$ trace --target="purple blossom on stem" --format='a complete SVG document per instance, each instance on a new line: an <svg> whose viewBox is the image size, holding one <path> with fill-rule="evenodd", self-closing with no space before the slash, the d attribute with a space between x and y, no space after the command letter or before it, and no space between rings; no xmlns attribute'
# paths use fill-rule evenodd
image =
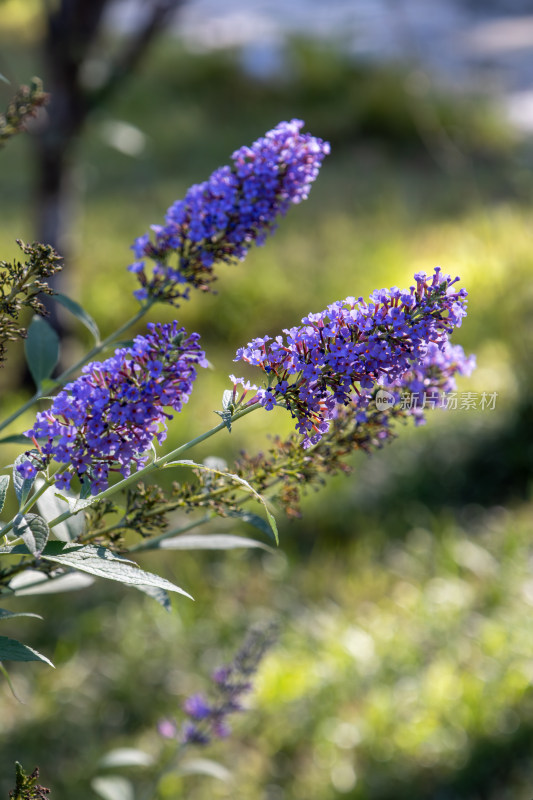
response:
<svg viewBox="0 0 533 800"><path fill-rule="evenodd" d="M235 359L260 367L268 377L268 385L259 389L249 403L258 401L268 410L276 404L284 405L296 420L296 428L303 436L303 447L315 445L327 431L339 405L364 408L377 384L392 385L423 361L429 352L443 351L453 327L459 327L466 312L466 290L453 288L459 278L452 279L436 268L432 276L421 273L415 275L416 286L411 286L409 290L392 289L375 291L368 302L350 297L329 306L321 313L309 315L302 320L302 325L284 331L284 336L257 338L238 351Z"/></svg>
<svg viewBox="0 0 533 800"><path fill-rule="evenodd" d="M243 710L241 698L252 689L251 678L256 672L262 659L277 637L276 629L274 625L264 627L259 626L251 629L245 641L235 657L232 663L216 669L212 675L213 685L213 700L208 700L203 694L195 694L185 700L183 709L189 718L183 725L179 737L184 744L207 744L214 738L225 738L232 732L227 720L229 715ZM163 721L159 724L160 733Z"/></svg>
<svg viewBox="0 0 533 800"><path fill-rule="evenodd" d="M194 719L199 720L207 718L211 714L211 709L206 699L200 693L187 698L184 704L184 712Z"/></svg>
<svg viewBox="0 0 533 800"><path fill-rule="evenodd" d="M118 349L112 357L102 362L93 362L84 367L80 377L68 385L58 394L49 410L38 413L33 428L25 433L27 437L45 439L39 448L42 469L53 459L68 466L55 477L57 488L68 488L74 476L89 483L92 494L96 494L108 486L109 470L118 470L125 477L146 463L148 450L155 437L160 444L166 437L167 423L172 417L164 408L180 411L189 398L196 375L196 366L208 366L199 344L199 335L195 333L187 337L186 331L175 322L167 324L148 324L149 334L135 337L132 347ZM35 463L28 460L17 468L27 478Z"/></svg>
<svg viewBox="0 0 533 800"><path fill-rule="evenodd" d="M442 406L443 394L457 390L455 375L469 376L475 368L475 355L466 356L461 345L452 345L448 339L441 345L430 342L425 356L408 370L398 379L391 381L383 380L375 388L370 399L364 395L353 398L357 422L362 425L370 420L375 421L378 415L382 430L373 434L379 438L390 438L390 423L398 416L414 418L415 425L425 424L425 410ZM380 388L384 388L395 399L392 404L394 415L382 410L376 414L375 398ZM402 397L407 394L411 397L408 403L401 403Z"/></svg>
<svg viewBox="0 0 533 800"><path fill-rule="evenodd" d="M190 285L205 290L215 278L214 265L218 262L230 263L244 259L252 244L262 245L268 235L275 230L277 217L286 213L291 204L300 202L308 196L311 184L317 177L322 160L329 151L329 144L308 134L300 133L304 123L298 119L282 123L248 147L242 147L232 154L232 165L219 168L203 183L191 187L183 200L178 200L168 209L164 225L152 225L153 237L147 233L137 239L132 247L136 260L128 269L136 274L142 287L133 294L140 300L151 298L176 304L179 298L187 299ZM154 261L151 274L146 273L146 257Z"/></svg>
<svg viewBox="0 0 533 800"><path fill-rule="evenodd" d="M177 731L177 727L175 721L168 719L163 719L159 721L157 727L158 733L164 738L172 739L176 737Z"/></svg>
<svg viewBox="0 0 533 800"><path fill-rule="evenodd" d="M455 375L469 376L475 368L476 360L474 355L466 356L462 347L446 341L441 347L432 342L428 346L427 354L420 362L415 364L402 376L401 380L384 385L387 390L393 392L398 400L403 393L410 393L411 401L406 411L413 417L416 425L425 424L424 410L428 407L439 407L443 399L443 395L456 390Z"/></svg>

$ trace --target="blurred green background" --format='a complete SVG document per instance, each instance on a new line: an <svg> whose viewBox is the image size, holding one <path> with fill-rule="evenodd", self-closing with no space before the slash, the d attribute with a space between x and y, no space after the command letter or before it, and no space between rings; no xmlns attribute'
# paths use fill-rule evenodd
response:
<svg viewBox="0 0 533 800"><path fill-rule="evenodd" d="M238 266L220 269L215 295L195 297L177 313L188 330L199 330L214 370L199 376L189 407L173 425L170 441L180 442L212 426L236 348L253 338L296 324L302 316L348 295L366 295L375 288L410 285L414 271L440 266L460 276L470 295L469 315L453 340L477 355L478 370L460 384L460 391L498 393L495 410L434 412L423 429L402 428L397 442L370 457L356 454L351 476L338 478L306 498L302 519L288 521L278 514L282 542L278 552L145 556L141 565L175 581L193 594L196 603L175 597L171 615L137 593L100 583L76 594L20 599L16 607L41 613L45 619L2 630L36 646L56 663L56 671L37 664L9 668L21 705L1 682L0 794L7 797L15 758L31 769L37 764L54 800L89 800L98 760L112 747L137 745L158 751L157 720L179 716L184 696L205 687L211 668L229 660L251 622L274 618L281 622L281 640L262 666L249 712L236 720L234 736L205 752L232 770L230 782L195 776L167 778L160 788L160 798L255 798L262 800L530 800L533 795L533 607L531 485L533 460L532 351L533 338L532 149L485 99L413 86L411 68L364 65L345 56L339 47L296 39L290 44L291 72L285 79L254 79L243 71L237 52L192 53L177 40L162 37L139 72L90 120L80 145L75 175L82 194L74 240L77 266L67 276L69 292L97 319L105 335L135 309L128 247L192 183L206 179L240 145L251 142L283 119L303 118L309 131L331 142L332 150L306 204L292 209L275 236ZM29 139L21 135L2 155L1 258L16 256L15 237L33 240L32 155ZM2 38L2 68L14 85L38 73L38 22L10 1ZM252 453L268 445L268 434L290 431L290 422L280 411L254 415L193 454L197 461L213 453L231 460L243 447ZM5 410L27 398L21 349L15 346L2 378ZM68 342L68 359L88 344L81 329ZM214 529L251 533L222 521ZM172 311L161 307L151 317L172 319ZM132 768L130 778L142 788L142 773ZM13 87L1 85L4 106Z"/></svg>

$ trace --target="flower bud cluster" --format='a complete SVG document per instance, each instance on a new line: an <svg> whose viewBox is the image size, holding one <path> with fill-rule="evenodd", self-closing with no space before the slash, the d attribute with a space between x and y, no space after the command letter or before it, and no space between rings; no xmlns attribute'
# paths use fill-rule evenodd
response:
<svg viewBox="0 0 533 800"><path fill-rule="evenodd" d="M61 258L51 246L37 243L30 245L16 239L17 243L26 257L23 263L16 260L12 262L0 261L0 367L5 359L6 342L26 337L27 331L19 324L18 319L26 308L42 316L47 316L48 312L41 300L41 295L54 295L47 279L62 269Z"/></svg>
<svg viewBox="0 0 533 800"><path fill-rule="evenodd" d="M306 447L316 444L327 431L339 405L355 404L362 410L369 401L373 388L378 384L393 384L426 357L431 342L439 351L444 348L454 327L459 327L466 312L466 290L452 288L459 278L452 279L436 268L431 277L422 272L415 275L416 284L405 290L395 288L373 292L368 303L351 297L328 306L322 313L307 315L301 325L284 331L284 336L258 338L237 351L236 359L260 367L268 377L268 386L258 389L251 401L259 401L268 411L276 405L284 405L297 420L296 428L304 436L302 444ZM245 385L243 380L232 377L234 384Z"/></svg>
<svg viewBox="0 0 533 800"><path fill-rule="evenodd" d="M26 477L32 477L39 468L44 468L52 459L68 467L56 473L55 483L60 488L68 488L74 475L89 484L92 495L107 488L110 470L119 470L126 478L134 467L139 468L145 464L148 451L155 437L160 444L166 437L168 419L172 418L163 408L168 407L179 412L189 398L196 375L196 366L208 366L199 344L199 335L194 333L188 337L184 329L175 322L167 324L148 324L149 334L135 337L132 347L118 349L112 357L102 362L93 362L84 367L80 377L65 387L56 397L50 409L38 414L34 426L24 435L45 441L39 447L42 459L41 464L35 464L35 458L22 463L17 469Z"/></svg>
<svg viewBox="0 0 533 800"><path fill-rule="evenodd" d="M274 232L276 218L286 213L291 203L298 203L309 195L310 185L316 178L323 159L329 152L329 144L308 134L300 133L304 123L298 119L280 124L249 147L242 147L232 154L232 165L218 168L206 182L191 187L183 200L178 200L168 209L164 225L152 225L153 240L148 232L136 240L132 247L136 260L128 269L136 274L141 286L134 294L140 300L151 298L176 304L178 298L186 298L190 285L205 289L215 278L213 267L216 262L231 262L244 259L252 243L263 244L268 234ZM146 257L155 262L150 276L146 270Z"/></svg>

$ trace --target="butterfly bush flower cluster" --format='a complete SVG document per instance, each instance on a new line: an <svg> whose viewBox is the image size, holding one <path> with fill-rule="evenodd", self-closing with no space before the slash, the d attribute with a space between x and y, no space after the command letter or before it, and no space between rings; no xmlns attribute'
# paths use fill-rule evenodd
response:
<svg viewBox="0 0 533 800"><path fill-rule="evenodd" d="M458 278L453 279L436 268L432 276L422 272L415 275L416 284L405 290L395 288L375 291L368 302L350 297L329 306L321 313L309 315L302 320L302 325L284 331L284 336L258 338L237 351L236 361L242 361L261 368L268 378L268 385L258 389L250 402L259 401L268 411L276 405L284 405L297 420L296 428L302 435L304 448L316 444L327 431L339 405L355 405L355 412L364 421L365 409L377 384L397 382L427 356L431 344L442 352L454 327L459 327L466 312L466 290L453 288ZM243 380L231 376L235 386L239 384L249 391L252 387Z"/></svg>
<svg viewBox="0 0 533 800"><path fill-rule="evenodd" d="M267 451L252 455L242 452L235 465L237 474L253 484L261 494L272 492L289 517L301 517L301 497L308 488L323 485L327 475L352 472L351 456L358 450L371 453L396 437L395 424L412 419L416 425L424 423L426 410L436 407L446 407L444 393L456 390L455 375L469 375L475 366L474 356L466 357L462 348L447 341L440 347L433 343L429 344L426 356L395 382L376 384L368 399L367 393L355 393L348 405L336 405L327 431L311 450L302 449L300 436L294 432L284 439L274 436ZM234 379L233 405L239 407L247 404L246 399L251 391L253 401L258 388L248 383L238 398L237 386L245 382ZM379 403L380 394L386 387L387 403Z"/></svg>
<svg viewBox="0 0 533 800"><path fill-rule="evenodd" d="M426 356L419 363L415 363L402 377L399 381L383 382L383 386L394 395L395 402L400 402L402 395L410 395L404 409L413 417L416 425L424 424L425 420L424 411L426 407L438 407L443 401L444 394L455 391L456 387L455 375L469 376L475 368L476 360L474 355L466 356L463 349L460 345L452 345L450 341L446 341L440 346L433 342L429 342Z"/></svg>
<svg viewBox="0 0 533 800"><path fill-rule="evenodd" d="M317 176L323 159L329 152L329 144L301 131L304 124L300 119L281 123L249 147L244 146L232 154L232 165L219 168L205 182L191 187L183 200L178 200L168 209L164 225L152 225L153 237L147 233L137 239L132 246L136 260L128 268L136 274L141 286L134 294L141 302L149 298L174 303L180 298L187 298L190 286L204 288L215 279L213 268L216 262L231 262L244 259L252 243L261 245L276 226L276 218L286 213L290 205L307 198L311 184ZM146 258L154 261L150 275L147 271Z"/></svg>
<svg viewBox="0 0 533 800"><path fill-rule="evenodd" d="M135 337L132 347L118 349L112 357L102 362L93 362L84 367L80 377L68 385L57 395L50 409L38 414L34 426L25 435L34 439L40 454L20 464L17 469L26 478L32 478L38 468L43 468L52 460L68 466L56 473L55 482L59 489L68 488L74 475L90 486L91 493L95 494L107 488L110 470L118 470L125 477L146 463L148 451L155 437L160 444L166 437L168 419L172 418L165 408L179 412L191 393L197 366L208 366L199 344L199 334L189 335L174 322L166 324L148 324L149 334Z"/></svg>
<svg viewBox="0 0 533 800"><path fill-rule="evenodd" d="M264 626L258 625L250 630L242 646L230 664L217 668L212 675L213 687L212 698L200 693L189 696L184 703L183 710L188 718L179 729L174 720L161 720L158 726L159 733L166 738L176 738L184 744L206 745L213 739L226 737L232 732L227 720L230 715L245 710L241 698L253 689L252 678L257 671L264 656L277 639L277 626L272 623Z"/></svg>

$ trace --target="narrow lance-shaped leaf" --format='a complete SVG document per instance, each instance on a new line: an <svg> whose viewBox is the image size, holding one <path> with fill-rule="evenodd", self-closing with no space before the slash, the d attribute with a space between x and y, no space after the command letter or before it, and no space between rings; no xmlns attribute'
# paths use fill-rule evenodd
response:
<svg viewBox="0 0 533 800"><path fill-rule="evenodd" d="M276 543L279 544L279 539L277 525L274 517L269 510L265 500L260 493L253 488L248 481L235 474L223 471L203 464L197 463L191 460L171 461L164 465L165 467L178 466L192 467L227 477L242 486L246 492L253 496L263 507L265 511L269 525Z"/></svg>
<svg viewBox="0 0 533 800"><path fill-rule="evenodd" d="M39 388L44 380L50 377L59 359L59 338L53 328L41 317L35 316L30 324L25 342L25 350L26 358L30 372L38 388Z"/></svg>
<svg viewBox="0 0 533 800"><path fill-rule="evenodd" d="M263 517L247 510L228 510L228 516L236 518L251 525L269 537L271 534L270 527Z"/></svg>
<svg viewBox="0 0 533 800"><path fill-rule="evenodd" d="M136 748L117 748L110 751L100 759L99 766L108 768L111 767L137 766L142 766L146 767L152 765L154 761L153 756L146 752Z"/></svg>
<svg viewBox="0 0 533 800"><path fill-rule="evenodd" d="M14 434L0 438L0 444L23 444L28 445L29 442L28 437L22 434Z"/></svg>
<svg viewBox="0 0 533 800"><path fill-rule="evenodd" d="M195 758L197 759L189 759L181 763L176 771L179 774L196 774L209 776L224 781L230 780L232 776L230 771L223 765L211 759Z"/></svg>
<svg viewBox="0 0 533 800"><path fill-rule="evenodd" d="M0 609L0 620L7 619L11 619L19 617L32 617L40 619L44 619L39 615L34 613L28 612L14 612L4 609Z"/></svg>
<svg viewBox="0 0 533 800"><path fill-rule="evenodd" d="M40 661L48 664L53 667L55 667L48 658L32 648L16 640L4 636L0 636L0 661Z"/></svg>
<svg viewBox="0 0 533 800"><path fill-rule="evenodd" d="M140 585L134 584L133 588L137 589L153 599L161 605L167 612L171 612L171 604L169 594L163 589L158 587L145 585Z"/></svg>
<svg viewBox="0 0 533 800"><path fill-rule="evenodd" d="M95 340L96 344L100 344L100 335L98 327L94 320L85 310L82 306L71 298L61 293L54 293L53 299L60 303L82 323L92 334Z"/></svg>
<svg viewBox="0 0 533 800"><path fill-rule="evenodd" d="M43 559L58 563L71 568L125 584L141 586L145 585L158 587L168 591L180 593L192 599L187 592L164 578L140 569L130 561L118 557L104 547L98 547L91 545L81 547L65 547L62 552L56 555L50 555L45 551L42 555Z"/></svg>
<svg viewBox="0 0 533 800"><path fill-rule="evenodd" d="M9 584L9 589L17 597L21 596L51 594L75 591L88 587L94 583L94 578L86 573L76 571L72 571L61 574L54 577L50 577L43 573L36 570L28 569L23 572L15 575Z"/></svg>
<svg viewBox="0 0 533 800"><path fill-rule="evenodd" d="M154 545L154 549L179 550L226 550L240 548L258 548L273 552L274 549L263 543L256 540L244 537L226 534L185 534L166 539L162 539ZM148 545L145 550L151 549Z"/></svg>
<svg viewBox="0 0 533 800"><path fill-rule="evenodd" d="M15 690L9 674L4 666L0 661L0 672L4 677L7 683L14 698L19 702L23 702L18 696Z"/></svg>
<svg viewBox="0 0 533 800"><path fill-rule="evenodd" d="M9 475L0 476L0 512L2 511L4 506L8 488L9 487L10 477Z"/></svg>

